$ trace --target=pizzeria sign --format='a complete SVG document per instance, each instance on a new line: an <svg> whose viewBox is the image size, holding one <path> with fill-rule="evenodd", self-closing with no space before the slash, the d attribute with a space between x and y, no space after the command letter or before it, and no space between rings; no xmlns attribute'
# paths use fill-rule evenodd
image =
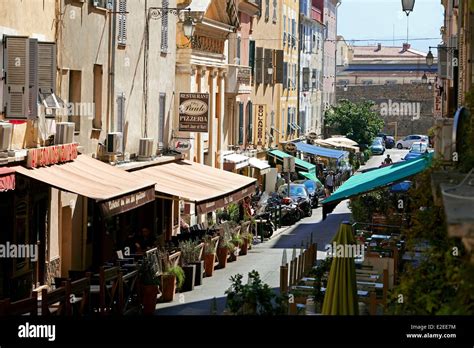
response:
<svg viewBox="0 0 474 348"><path fill-rule="evenodd" d="M179 100L179 131L192 132L208 132L209 114L209 93L180 93Z"/></svg>

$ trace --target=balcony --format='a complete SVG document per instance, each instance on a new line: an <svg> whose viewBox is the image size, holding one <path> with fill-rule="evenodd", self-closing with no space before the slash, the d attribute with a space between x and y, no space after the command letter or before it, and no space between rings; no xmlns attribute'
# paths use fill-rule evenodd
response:
<svg viewBox="0 0 474 348"><path fill-rule="evenodd" d="M322 23L323 19L322 11L318 8L314 6L312 6L311 13L311 19L312 19L321 23Z"/></svg>
<svg viewBox="0 0 474 348"><path fill-rule="evenodd" d="M241 12L245 13L250 16L256 16L260 14L260 4L262 0L242 0L238 1L238 10Z"/></svg>
<svg viewBox="0 0 474 348"><path fill-rule="evenodd" d="M251 81L251 68L247 66L235 65L228 65L228 72L226 84L226 93L239 94L250 94L252 90Z"/></svg>

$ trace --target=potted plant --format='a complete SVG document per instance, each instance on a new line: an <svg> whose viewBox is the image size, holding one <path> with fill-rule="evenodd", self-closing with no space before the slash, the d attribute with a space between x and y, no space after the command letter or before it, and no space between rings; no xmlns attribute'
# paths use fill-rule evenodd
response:
<svg viewBox="0 0 474 348"><path fill-rule="evenodd" d="M211 277L213 274L215 265L216 257L216 251L211 236L206 236L204 239L204 265L205 273L206 277Z"/></svg>
<svg viewBox="0 0 474 348"><path fill-rule="evenodd" d="M242 241L242 244L240 248L240 254L238 255L247 255L248 250L249 250L253 240L253 235L249 232L247 231L241 234Z"/></svg>
<svg viewBox="0 0 474 348"><path fill-rule="evenodd" d="M240 248L243 244L244 243L242 238L238 234L234 234L231 239L230 242L232 244L229 249L230 254L229 261L230 262L236 261L240 251Z"/></svg>
<svg viewBox="0 0 474 348"><path fill-rule="evenodd" d="M162 282L161 280L162 288L162 298L164 302L169 302L173 301L176 290L181 288L183 284L185 277L183 269L179 266L173 266L168 268L162 276Z"/></svg>
<svg viewBox="0 0 474 348"><path fill-rule="evenodd" d="M143 309L143 314L148 315L154 314L156 306L157 297L159 293L160 280L160 276L156 273L153 267L152 263L149 259L145 257L140 265L139 272L140 289Z"/></svg>
<svg viewBox="0 0 474 348"><path fill-rule="evenodd" d="M197 242L189 240L187 241L181 241L179 244L179 248L181 252L181 256L183 261L183 265L182 267L185 274L185 278L182 290L184 292L193 290L195 285L197 276L198 276L200 272L199 286L202 281L202 263L199 263L199 268L197 265L199 261L200 255L200 250Z"/></svg>

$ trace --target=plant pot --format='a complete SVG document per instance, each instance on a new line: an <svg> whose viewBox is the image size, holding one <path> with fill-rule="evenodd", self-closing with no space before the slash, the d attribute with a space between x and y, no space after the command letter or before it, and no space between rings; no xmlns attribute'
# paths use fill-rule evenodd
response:
<svg viewBox="0 0 474 348"><path fill-rule="evenodd" d="M181 289L182 292L185 292L194 290L195 275L196 271L196 266L194 265L187 265L182 267L185 276L183 285Z"/></svg>
<svg viewBox="0 0 474 348"><path fill-rule="evenodd" d="M204 268L204 261L201 260L201 261L194 263L191 264L195 265L196 270L195 273L194 284L195 286L199 286L202 285Z"/></svg>
<svg viewBox="0 0 474 348"><path fill-rule="evenodd" d="M213 275L215 263L216 254L212 253L213 254L206 254L204 258L204 264L206 277L210 277Z"/></svg>
<svg viewBox="0 0 474 348"><path fill-rule="evenodd" d="M155 311L156 307L157 297L159 290L157 285L142 285L142 296L143 314L146 315L153 315Z"/></svg>
<svg viewBox="0 0 474 348"><path fill-rule="evenodd" d="M248 239L244 238L243 241L244 241L241 247L241 249L239 255L244 256L242 255L247 255L247 252L249 248L249 243Z"/></svg>
<svg viewBox="0 0 474 348"><path fill-rule="evenodd" d="M219 268L221 268L221 269L226 267L228 255L228 248L226 247L219 247L217 251L217 255L219 263Z"/></svg>
<svg viewBox="0 0 474 348"><path fill-rule="evenodd" d="M175 292L176 292L176 278L174 275L166 274L162 276L162 298L163 302L169 302L173 301Z"/></svg>

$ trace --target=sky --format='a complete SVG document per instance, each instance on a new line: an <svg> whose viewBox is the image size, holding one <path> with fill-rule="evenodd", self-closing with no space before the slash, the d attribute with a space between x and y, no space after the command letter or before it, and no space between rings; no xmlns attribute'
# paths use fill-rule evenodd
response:
<svg viewBox="0 0 474 348"><path fill-rule="evenodd" d="M379 42L386 46L393 46L393 37L395 37L395 45L400 46L406 41L407 33L407 16L402 10L401 0L341 0L341 4L338 9L338 35L342 35L346 40L377 39L374 41L368 41L354 42L355 45L375 45ZM444 10L440 0L416 0L413 12L409 14L409 42L412 48L424 52L428 52L429 46L436 46L441 42L440 29L443 23ZM434 40L410 40L410 39L435 38ZM437 55L434 49L432 54Z"/></svg>

